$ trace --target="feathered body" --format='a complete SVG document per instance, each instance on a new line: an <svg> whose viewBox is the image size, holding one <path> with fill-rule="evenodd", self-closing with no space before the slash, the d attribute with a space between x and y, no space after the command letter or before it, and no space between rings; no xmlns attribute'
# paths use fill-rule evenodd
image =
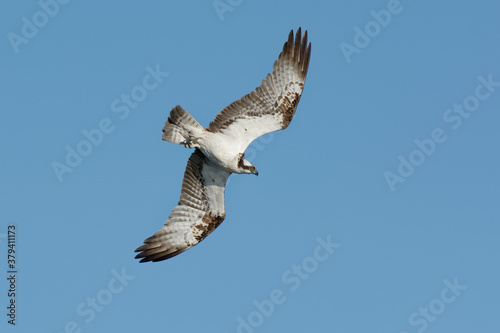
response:
<svg viewBox="0 0 500 333"><path fill-rule="evenodd" d="M148 261L161 261L172 257L197 244L221 224L225 217L224 196L225 185L230 173L259 175L256 169L244 156L245 151L251 142L262 135L287 128L292 119L301 96L309 64L311 45L307 43L307 30L302 37L300 27L294 39L293 31L290 32L288 40L284 45L283 50L274 64L272 73L268 75L255 90L223 109L205 130L190 114L178 105L172 110L163 130L163 140L183 145L188 148L195 148L195 152L189 158L185 173L179 202L161 229L151 237L145 240L145 244L137 249L138 254L135 258L142 258L141 262Z"/></svg>

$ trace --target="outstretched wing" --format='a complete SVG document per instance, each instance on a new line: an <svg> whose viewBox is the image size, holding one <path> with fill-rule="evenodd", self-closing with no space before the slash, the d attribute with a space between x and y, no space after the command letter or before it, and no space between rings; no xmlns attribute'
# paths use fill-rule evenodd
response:
<svg viewBox="0 0 500 333"><path fill-rule="evenodd" d="M164 260L175 256L197 244L220 225L225 218L224 197L225 185L230 173L226 171L207 159L200 150L196 149L189 159L185 171L179 203L173 210L163 227L151 237L145 240L143 245L135 250L138 254L135 258L142 258L141 262Z"/></svg>
<svg viewBox="0 0 500 333"><path fill-rule="evenodd" d="M223 109L209 125L208 130L214 132L221 132L232 137L234 143L239 145L243 152L253 140L264 134L287 128L292 119L301 96L308 68L311 49L311 44L307 45L307 30L302 37L300 27L294 39L293 30L290 32L288 40L284 45L283 50L274 64L272 73L267 76L256 89Z"/></svg>

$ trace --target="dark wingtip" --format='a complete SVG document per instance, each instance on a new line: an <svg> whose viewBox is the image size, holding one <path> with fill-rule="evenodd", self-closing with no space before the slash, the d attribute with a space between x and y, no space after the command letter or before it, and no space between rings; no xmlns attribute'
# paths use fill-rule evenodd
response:
<svg viewBox="0 0 500 333"><path fill-rule="evenodd" d="M293 29L292 29L289 34L288 39L287 43L286 41L283 47L283 52L281 53L285 53L290 47L293 47L293 42L294 38Z"/></svg>
<svg viewBox="0 0 500 333"><path fill-rule="evenodd" d="M302 35L302 28L298 27L296 34L294 39L294 33L293 28L290 32L288 40L285 44L283 49L288 55L293 57L300 65L305 78L308 70L310 57L311 53L311 42L308 43L308 31L304 29L304 33Z"/></svg>
<svg viewBox="0 0 500 333"><path fill-rule="evenodd" d="M136 255L134 259L142 259L138 262L141 263L142 263L150 261L143 253L145 252L143 252Z"/></svg>

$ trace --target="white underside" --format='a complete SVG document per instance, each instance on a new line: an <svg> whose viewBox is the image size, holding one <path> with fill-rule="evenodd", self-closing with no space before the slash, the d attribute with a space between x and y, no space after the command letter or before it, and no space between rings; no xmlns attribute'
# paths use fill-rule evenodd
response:
<svg viewBox="0 0 500 333"><path fill-rule="evenodd" d="M266 115L259 118L253 118L239 119L230 125L231 126L219 132L214 133L206 130L197 131L191 133L193 143L195 147L200 149L206 157L231 173L242 173L237 165L240 157L245 151L249 144L256 138L264 134L281 129L281 123L282 117L279 113L274 115Z"/></svg>

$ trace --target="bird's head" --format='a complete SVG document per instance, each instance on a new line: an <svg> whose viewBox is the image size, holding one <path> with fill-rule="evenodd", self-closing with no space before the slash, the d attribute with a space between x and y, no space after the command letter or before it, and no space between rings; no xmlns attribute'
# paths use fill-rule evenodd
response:
<svg viewBox="0 0 500 333"><path fill-rule="evenodd" d="M238 168L238 173L245 174L251 174L258 175L258 172L256 168L245 158L243 154L241 154L238 160L238 164L237 162Z"/></svg>

